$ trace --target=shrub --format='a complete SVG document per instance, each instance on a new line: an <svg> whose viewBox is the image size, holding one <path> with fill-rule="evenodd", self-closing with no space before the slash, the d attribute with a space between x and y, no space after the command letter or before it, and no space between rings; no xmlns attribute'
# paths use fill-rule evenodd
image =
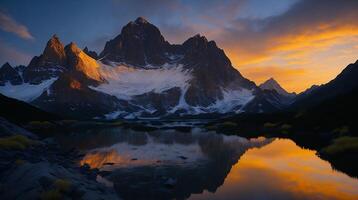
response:
<svg viewBox="0 0 358 200"><path fill-rule="evenodd" d="M281 127L282 130L287 130L292 128L292 126L288 124L283 124Z"/></svg>
<svg viewBox="0 0 358 200"><path fill-rule="evenodd" d="M58 122L61 123L63 125L69 125L79 122L76 120L62 120Z"/></svg>
<svg viewBox="0 0 358 200"><path fill-rule="evenodd" d="M45 191L40 194L40 199L43 200L60 200L62 199L62 195L59 190L55 189L50 189L52 190Z"/></svg>
<svg viewBox="0 0 358 200"><path fill-rule="evenodd" d="M16 161L15 159L15 164L17 165L21 165L25 163L27 161L25 161L21 159L17 159Z"/></svg>
<svg viewBox="0 0 358 200"><path fill-rule="evenodd" d="M124 125L123 124L123 122L121 121L114 121L116 122L112 122L111 125L116 126Z"/></svg>
<svg viewBox="0 0 358 200"><path fill-rule="evenodd" d="M55 188L61 192L67 192L69 191L71 186L71 182L69 180L61 179L57 179L56 181L55 179L54 186Z"/></svg>
<svg viewBox="0 0 358 200"><path fill-rule="evenodd" d="M14 135L12 136L7 137L3 138L0 138L0 149L17 150L23 150L36 143L34 141L30 139L25 136L21 135Z"/></svg>
<svg viewBox="0 0 358 200"><path fill-rule="evenodd" d="M303 117L306 113L306 111L300 111L293 117L297 119L298 118L299 118Z"/></svg>
<svg viewBox="0 0 358 200"><path fill-rule="evenodd" d="M266 122L264 125L265 128L273 128L277 126L277 124L269 122Z"/></svg>
<svg viewBox="0 0 358 200"><path fill-rule="evenodd" d="M332 144L322 149L322 151L321 151L323 154L334 155L345 153L358 153L358 137L351 137L345 136L334 140Z"/></svg>
<svg viewBox="0 0 358 200"><path fill-rule="evenodd" d="M30 123L29 121L29 126L33 128L50 128L54 126L55 125L48 121L31 121Z"/></svg>
<svg viewBox="0 0 358 200"><path fill-rule="evenodd" d="M224 121L221 125L225 127L232 127L236 126L236 123L235 122L227 121L225 123Z"/></svg>
<svg viewBox="0 0 358 200"><path fill-rule="evenodd" d="M349 127L347 126L342 126L342 127L335 129L333 132L341 134L341 135L346 134L349 132Z"/></svg>
<svg viewBox="0 0 358 200"><path fill-rule="evenodd" d="M212 125L210 125L205 127L207 128L205 129L210 130L216 130L216 126Z"/></svg>

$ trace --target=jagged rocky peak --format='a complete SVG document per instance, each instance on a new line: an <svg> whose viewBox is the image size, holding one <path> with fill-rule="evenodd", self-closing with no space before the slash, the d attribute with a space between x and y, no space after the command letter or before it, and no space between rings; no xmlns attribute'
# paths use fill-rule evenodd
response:
<svg viewBox="0 0 358 200"><path fill-rule="evenodd" d="M69 43L68 45L66 45L64 49L65 49L66 55L68 55L69 53L69 55L73 54L77 55L78 54L82 51L74 42Z"/></svg>
<svg viewBox="0 0 358 200"><path fill-rule="evenodd" d="M282 87L275 79L271 77L272 78L270 78L263 83L259 85L260 88L264 90L271 90L275 91L279 94L281 95L288 96L297 95L294 93L290 93L288 92L283 88Z"/></svg>
<svg viewBox="0 0 358 200"><path fill-rule="evenodd" d="M23 82L21 77L17 71L7 62L5 64L1 66L0 71L0 85L4 85L7 83L5 82L9 82L13 85L17 85L22 83Z"/></svg>
<svg viewBox="0 0 358 200"><path fill-rule="evenodd" d="M158 28L143 18L139 18L133 21L124 26L121 32L118 36L111 40L107 42L103 51L101 52L100 57L106 60L118 62L125 62L129 64L140 66L151 65L161 65L166 62L166 58L165 54L169 45L165 40Z"/></svg>
<svg viewBox="0 0 358 200"><path fill-rule="evenodd" d="M89 50L87 46L83 49L83 52L90 56L91 57L96 60L98 59L98 55L97 52Z"/></svg>
<svg viewBox="0 0 358 200"><path fill-rule="evenodd" d="M208 42L207 38L206 37L199 34L197 34L187 40L183 43L183 46L190 45L194 45L198 46L207 44Z"/></svg>
<svg viewBox="0 0 358 200"><path fill-rule="evenodd" d="M138 17L135 21L136 24L148 24L149 22L143 17Z"/></svg>
<svg viewBox="0 0 358 200"><path fill-rule="evenodd" d="M229 63L230 61L228 57L227 57L222 49L218 48L215 42L216 41L209 41L206 37L199 34L198 34L194 36L185 41L182 45L182 50L183 48L184 54L188 57L189 55L191 60L191 56L203 56L207 57L209 54L214 55L214 54L221 57L220 58L225 60Z"/></svg>
<svg viewBox="0 0 358 200"><path fill-rule="evenodd" d="M47 43L42 55L33 57L28 66L24 69L23 74L24 81L33 84L38 84L45 80L56 77L64 71L66 70L67 57L65 53L63 45L57 36L58 35L53 35Z"/></svg>
<svg viewBox="0 0 358 200"><path fill-rule="evenodd" d="M86 78L96 81L102 81L102 79L99 72L99 65L96 60L95 60L82 51L75 43L71 42L70 44L66 45L65 50L67 58L67 67L70 71L75 72L80 75L85 75L85 79Z"/></svg>
<svg viewBox="0 0 358 200"><path fill-rule="evenodd" d="M217 85L221 83L225 84L230 82L237 78L242 79L241 74L232 66L231 62L223 50L218 47L214 41L210 41L204 36L198 34L185 41L182 45L182 49L184 56L183 62L186 66L190 66L198 76L204 75L208 77L208 82L216 82Z"/></svg>
<svg viewBox="0 0 358 200"><path fill-rule="evenodd" d="M2 65L0 69L5 70L13 69L11 65L7 62L6 63Z"/></svg>
<svg viewBox="0 0 358 200"><path fill-rule="evenodd" d="M66 62L66 55L65 53L63 44L60 41L57 35L56 34L51 37L51 38L47 43L47 44L42 55L44 64L57 64L61 66L64 66Z"/></svg>

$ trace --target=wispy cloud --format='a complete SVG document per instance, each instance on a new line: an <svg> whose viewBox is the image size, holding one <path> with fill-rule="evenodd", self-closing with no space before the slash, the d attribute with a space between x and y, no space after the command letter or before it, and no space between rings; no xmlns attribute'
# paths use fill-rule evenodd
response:
<svg viewBox="0 0 358 200"><path fill-rule="evenodd" d="M29 40L34 39L34 38L30 32L29 32L27 27L19 23L8 15L0 11L0 29L2 29L4 31L12 33L24 39L28 39Z"/></svg>

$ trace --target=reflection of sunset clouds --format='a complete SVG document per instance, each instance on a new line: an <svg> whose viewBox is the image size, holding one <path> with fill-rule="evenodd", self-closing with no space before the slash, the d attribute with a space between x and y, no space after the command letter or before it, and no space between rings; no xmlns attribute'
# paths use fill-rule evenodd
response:
<svg viewBox="0 0 358 200"><path fill-rule="evenodd" d="M191 134L173 133L175 134L157 132L159 135L151 136L144 133L140 134L136 133L132 133L127 139L111 146L97 148L90 151L80 160L80 165L88 164L92 168L96 168L104 170L112 170L125 167L151 166L170 165L174 165L193 166L209 160L221 159L226 156L231 159L241 156L247 149L251 148L260 147L271 142L273 139L267 139L263 137L248 139L235 136L226 136L214 134ZM146 142L142 141L144 137Z"/></svg>
<svg viewBox="0 0 358 200"><path fill-rule="evenodd" d="M189 165L196 162L207 159L206 157L201 151L198 145L194 144L189 145L175 144L166 144L154 143L150 142L140 146L136 146L126 143L119 143L112 146L103 148L97 149L86 154L80 162L81 165L88 164L92 168L100 168L104 170L111 170L116 168L144 166L157 165L172 164L177 165Z"/></svg>
<svg viewBox="0 0 358 200"><path fill-rule="evenodd" d="M230 199L235 196L244 199L249 197L245 194L251 194L250 198L257 197L255 193L258 195L267 192L266 198L283 199L358 199L358 181L349 177L342 173L333 170L328 162L322 160L315 155L315 151L301 149L289 140L276 140L260 149L250 149L244 154L236 165L234 165L224 183L214 195ZM194 195L192 199L210 198L212 194L206 192L202 197ZM280 195L284 194L284 198Z"/></svg>
<svg viewBox="0 0 358 200"><path fill-rule="evenodd" d="M85 156L80 162L81 165L87 164L92 168L101 168L104 164L109 163L121 163L122 161L122 157L115 152L117 151L112 150L110 151L96 152L88 154L85 155Z"/></svg>

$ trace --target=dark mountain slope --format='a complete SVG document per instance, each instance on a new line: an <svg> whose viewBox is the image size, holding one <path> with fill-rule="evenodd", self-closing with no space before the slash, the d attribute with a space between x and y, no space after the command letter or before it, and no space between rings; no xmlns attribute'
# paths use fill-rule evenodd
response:
<svg viewBox="0 0 358 200"><path fill-rule="evenodd" d="M57 116L41 110L29 104L15 99L9 98L1 94L0 95L0 116L6 119L15 123L21 123L40 120L40 121L54 120L61 119Z"/></svg>
<svg viewBox="0 0 358 200"><path fill-rule="evenodd" d="M358 87L358 61L349 65L334 79L328 83L320 86L316 88L308 94L299 97L292 105L292 109L303 108L316 105L322 102L327 99L348 93L351 93L354 89Z"/></svg>
<svg viewBox="0 0 358 200"><path fill-rule="evenodd" d="M0 69L0 86L3 85L5 85L6 82L10 82L13 85L17 85L22 83L22 79L20 75L17 70L12 67L9 63L5 63Z"/></svg>

